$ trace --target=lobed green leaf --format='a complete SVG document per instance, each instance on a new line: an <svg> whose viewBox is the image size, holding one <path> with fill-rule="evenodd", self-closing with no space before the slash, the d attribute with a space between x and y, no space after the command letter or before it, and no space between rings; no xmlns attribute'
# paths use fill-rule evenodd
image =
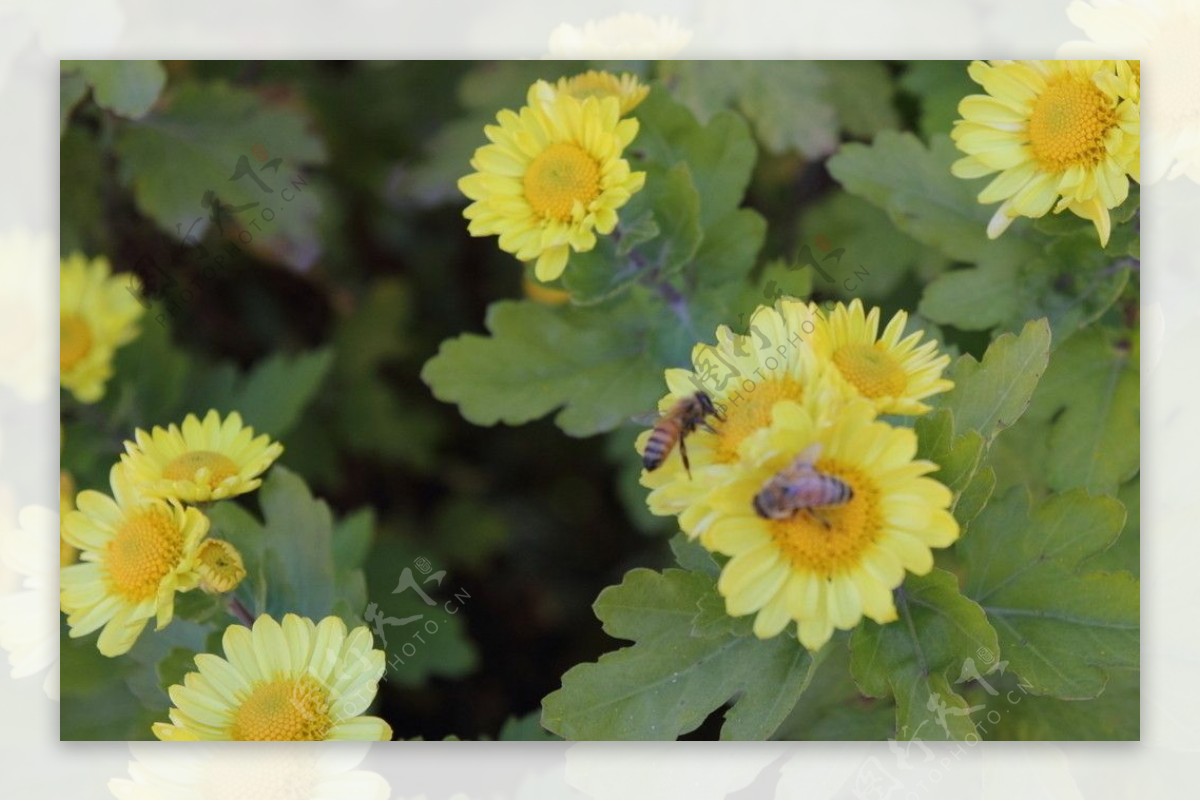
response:
<svg viewBox="0 0 1200 801"><path fill-rule="evenodd" d="M562 687L543 699L542 726L567 739L671 740L697 728L712 711L733 700L721 733L722 739L765 739L773 734L806 688L819 662L790 635L764 641L727 632L708 637L692 634L692 621L703 598L717 595L713 577L672 568L661 573L639 568L628 572L622 584L602 591L594 607L608 635L636 643L602 656L598 662L578 665L564 674Z"/></svg>
<svg viewBox="0 0 1200 801"><path fill-rule="evenodd" d="M1139 665L1139 593L1137 580L1127 573L1080 572L1082 561L1108 548L1121 532L1126 512L1118 501L1077 490L1048 498L1031 511L1028 492L1018 486L992 502L975 518L970 535L956 545L966 564L965 593L984 607L998 634L1002 654L1034 693L1069 699L1095 698L1105 687L1108 669L1133 669Z"/></svg>

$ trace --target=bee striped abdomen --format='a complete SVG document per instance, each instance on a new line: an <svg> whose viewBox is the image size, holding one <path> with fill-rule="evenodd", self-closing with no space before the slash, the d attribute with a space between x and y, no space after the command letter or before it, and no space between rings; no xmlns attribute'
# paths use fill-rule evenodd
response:
<svg viewBox="0 0 1200 801"><path fill-rule="evenodd" d="M779 520L790 518L802 510L812 510L843 505L853 499L853 490L851 486L837 477L817 471L807 457L803 455L793 463L770 479L753 499L753 508L760 517Z"/></svg>
<svg viewBox="0 0 1200 801"><path fill-rule="evenodd" d="M661 466L675 445L679 437L680 431L679 424L674 420L669 418L664 420L655 428L646 444L643 456L643 465L648 470L653 470Z"/></svg>

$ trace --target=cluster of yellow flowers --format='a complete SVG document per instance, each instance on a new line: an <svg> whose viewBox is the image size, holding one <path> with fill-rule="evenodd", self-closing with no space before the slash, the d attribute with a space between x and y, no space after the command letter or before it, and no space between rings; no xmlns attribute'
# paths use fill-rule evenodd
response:
<svg viewBox="0 0 1200 801"><path fill-rule="evenodd" d="M516 112L505 108L497 114L497 124L486 126L484 132L491 143L477 149L470 163L475 172L459 180L458 187L473 202L464 210L472 236L499 235L499 247L523 261L536 261L534 269L538 281L552 281L563 273L571 251L586 252L596 247L596 232L607 235L617 226L617 210L642 188L646 174L632 171L622 153L638 133L638 120L626 117L650 91L632 76L592 71L553 83L538 81L528 89L527 104Z"/></svg>
<svg viewBox="0 0 1200 801"><path fill-rule="evenodd" d="M760 306L752 316L746 336L719 326L715 345L698 344L692 354L694 370L670 369L664 374L669 391L658 406L665 416L699 392L707 394L718 414L685 438L691 470L685 469L677 446L660 466L641 474L652 513L677 516L682 530L710 551L727 556L717 585L730 615L756 614L753 631L760 638L774 637L795 620L799 639L809 649L819 649L837 629L852 629L864 615L882 624L897 619L892 593L909 571L921 576L933 568L932 549L951 545L960 533L950 509L951 491L928 475L939 466L916 458L917 438L913 429L884 422L878 415L921 415L931 409L923 400L954 386L941 376L950 359L920 331L904 336L907 314L899 311L879 335L880 309L865 311L859 300L825 309L796 299L780 298L773 307ZM637 452L643 453L654 432L646 431L637 440Z"/></svg>
<svg viewBox="0 0 1200 801"><path fill-rule="evenodd" d="M1000 173L977 196L980 203L1002 202L988 226L988 235L995 239L1019 216L1035 218L1067 210L1094 223L1102 245L1107 244L1112 229L1109 211L1124 202L1129 193L1129 179L1140 180L1140 78L1139 61L1022 61L972 62L969 76L983 87L987 94L967 96L957 106L962 119L956 121L951 137L966 155L951 167L957 177L974 178Z"/></svg>
<svg viewBox="0 0 1200 801"><path fill-rule="evenodd" d="M160 630L172 620L175 593L196 589L215 594L233 591L247 574L240 555L232 544L209 536L209 520L198 506L252 492L261 485L261 476L283 451L280 444L244 425L236 411L223 420L212 410L201 420L189 414L180 425L137 432L110 473L112 496L93 491L78 493L74 511L64 497L63 547L79 550L79 561L61 569L61 604L74 638L102 628L97 647L106 657L127 653L152 617ZM153 733L162 740L262 740L391 739L391 728L379 718L361 715L373 699L384 668L384 653L374 649L370 630L363 625L351 631L334 615L318 623L289 613L281 623L264 614L248 626L228 625L223 636L224 658L209 653L195 656L196 670L170 689L170 723L155 723Z"/></svg>
<svg viewBox="0 0 1200 801"><path fill-rule="evenodd" d="M61 535L66 546L79 551L79 561L61 568L61 607L67 613L71 637L81 637L103 627L97 645L107 657L127 653L151 618L156 618L159 630L169 623L173 614L175 593L199 588L212 593L229 592L246 575L240 555L230 543L208 537L209 519L194 505L251 492L261 484L260 475L282 454L282 446L244 426L236 411L223 420L214 409L202 421L189 414L181 426L156 427L150 433L137 429L134 441L125 442L126 452L110 471L111 496L89 489L78 494L73 509L65 512Z"/></svg>
<svg viewBox="0 0 1200 801"><path fill-rule="evenodd" d="M231 543L208 536L211 523L201 507L258 489L262 475L282 453L282 445L244 425L237 411L223 418L213 409L202 420L189 414L180 425L137 431L110 472L111 495L89 490L76 494L70 473L61 472L60 603L73 638L101 630L96 647L110 658L129 652L152 617L160 630L173 619L175 593L197 589L216 595L233 591L247 574L241 556ZM363 625L351 631L334 615L317 622L287 614L281 623L263 614L251 626L230 625L223 635L224 658L211 654L196 655L196 670L170 689L170 723L155 723L153 733L163 740L388 740L393 733L380 718L362 715L373 699L384 668L384 653L374 649L370 630ZM61 384L81 402L92 403L103 397L117 348L135 338L142 308L136 276L113 277L106 260L72 256L61 264Z"/></svg>

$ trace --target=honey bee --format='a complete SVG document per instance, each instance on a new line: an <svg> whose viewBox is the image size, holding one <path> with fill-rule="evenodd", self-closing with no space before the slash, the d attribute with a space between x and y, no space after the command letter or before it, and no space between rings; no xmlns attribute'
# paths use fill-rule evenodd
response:
<svg viewBox="0 0 1200 801"><path fill-rule="evenodd" d="M706 419L710 415L723 422L724 418L718 411L709 395L701 390L693 395L679 401L660 417L645 447L643 455L643 464L646 470L653 471L662 465L678 442L683 463L690 477L690 467L686 447L686 437L699 428L716 433Z"/></svg>
<svg viewBox="0 0 1200 801"><path fill-rule="evenodd" d="M814 463L820 452L820 445L814 445L805 450L786 467L766 482L752 502L756 513L763 518L780 520L789 519L801 511L809 513L828 529L831 525L820 513L820 508L840 506L850 501L854 495L852 486L834 476L822 473L815 468Z"/></svg>

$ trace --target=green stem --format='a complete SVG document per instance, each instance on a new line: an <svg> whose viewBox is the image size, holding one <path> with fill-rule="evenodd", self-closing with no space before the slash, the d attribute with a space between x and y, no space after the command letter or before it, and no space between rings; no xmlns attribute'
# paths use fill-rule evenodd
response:
<svg viewBox="0 0 1200 801"><path fill-rule="evenodd" d="M697 336L692 321L687 297L668 282L660 278L660 265L650 265L639 251L635 248L628 253L629 263L634 272L642 274L642 283L655 291L681 323L694 340ZM623 235L619 224L612 234L613 240L619 245Z"/></svg>

